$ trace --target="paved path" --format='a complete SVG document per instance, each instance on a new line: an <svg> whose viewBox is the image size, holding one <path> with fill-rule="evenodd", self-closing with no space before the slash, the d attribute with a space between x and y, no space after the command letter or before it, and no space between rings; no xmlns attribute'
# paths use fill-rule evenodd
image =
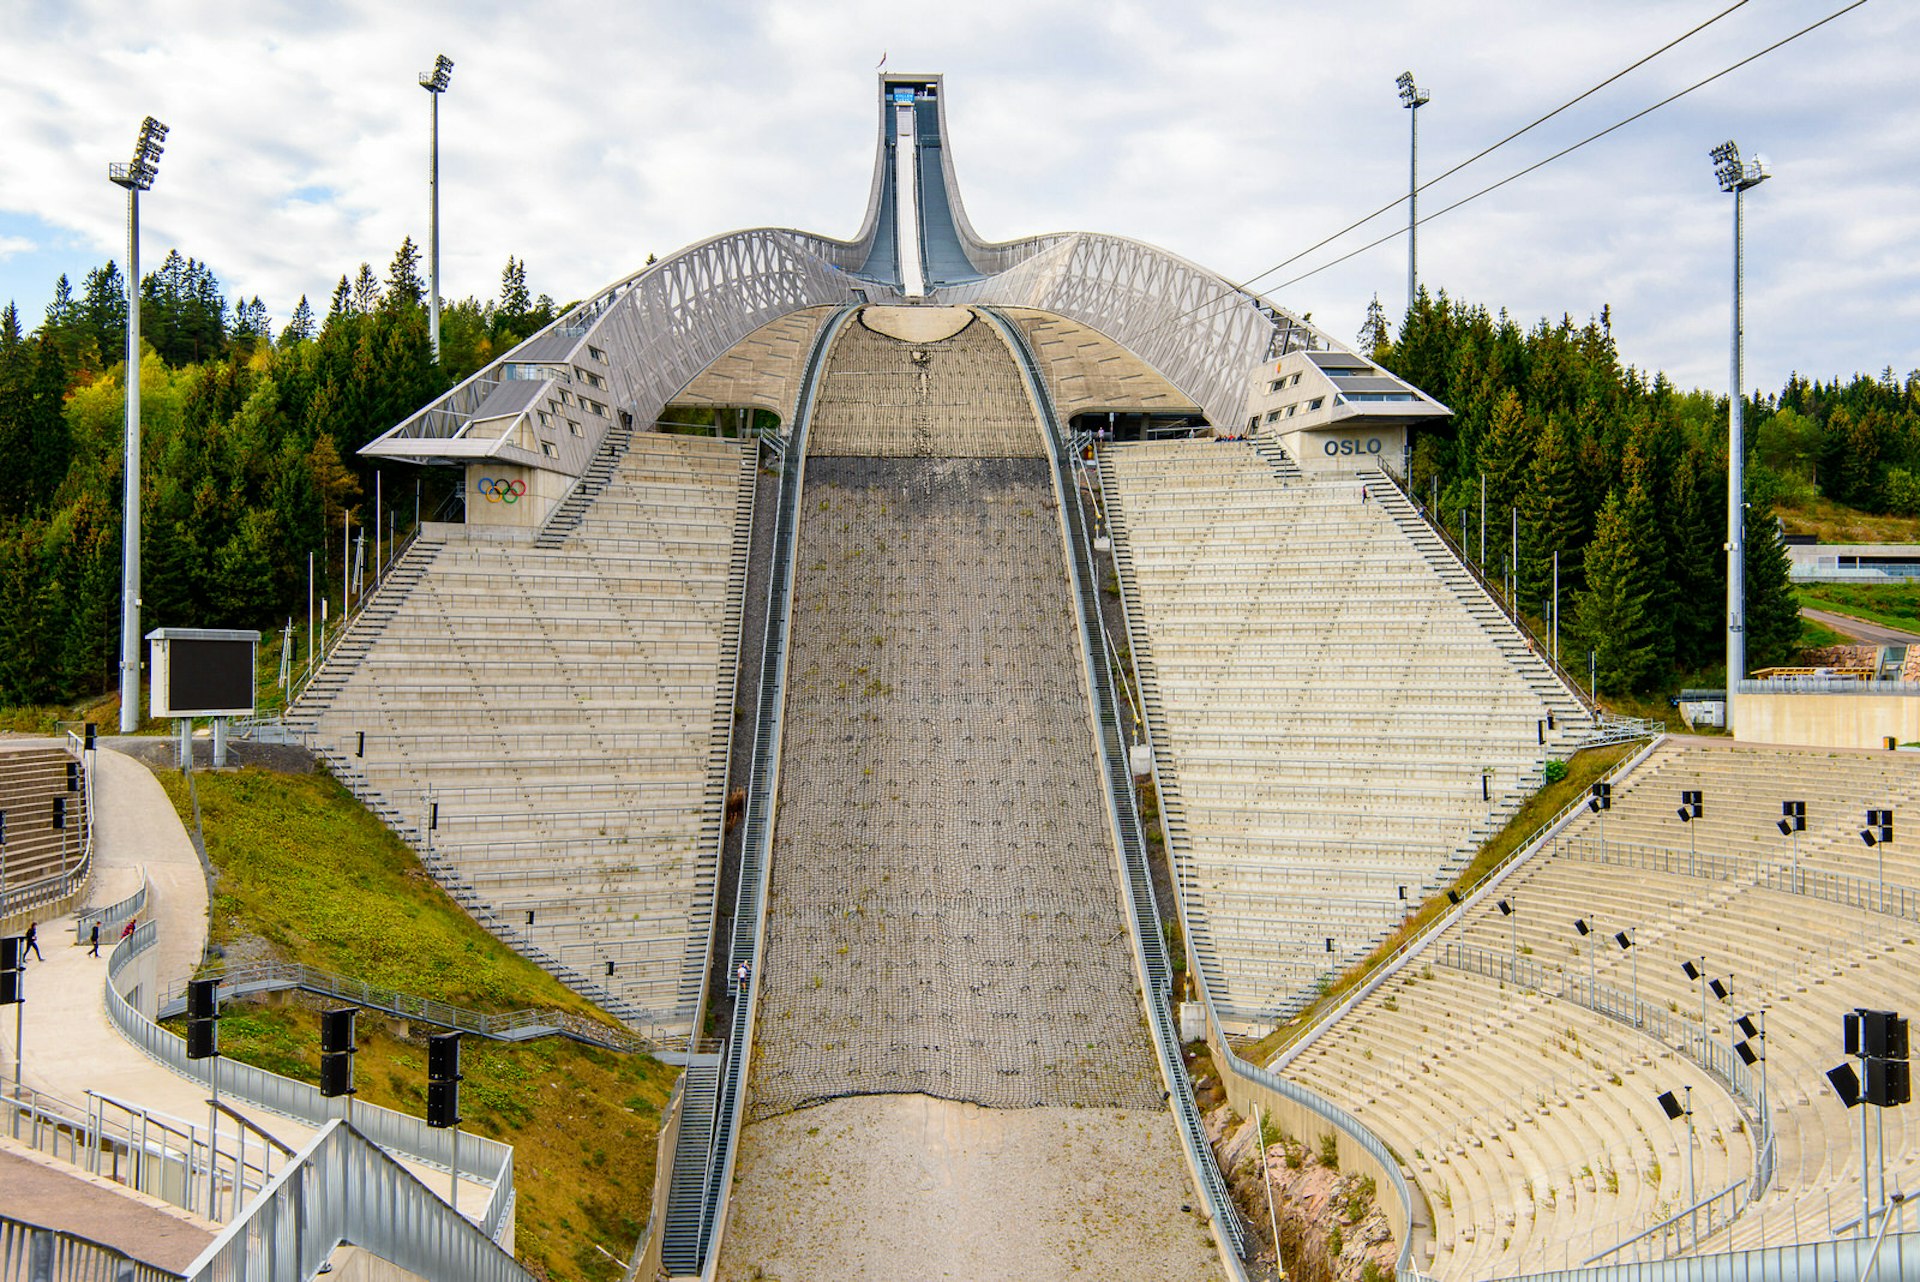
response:
<svg viewBox="0 0 1920 1282"><path fill-rule="evenodd" d="M1843 614L1804 606L1799 612L1801 616L1863 644L1884 645L1920 644L1920 634L1903 631Z"/></svg>
<svg viewBox="0 0 1920 1282"><path fill-rule="evenodd" d="M213 1240L216 1228L200 1218L97 1176L89 1175L64 1162L0 1139L0 1201L8 1216L43 1227L63 1229L124 1252L144 1262L177 1272L184 1271Z"/></svg>
<svg viewBox="0 0 1920 1282"><path fill-rule="evenodd" d="M46 960L30 960L24 981L24 1087L84 1110L88 1091L109 1095L204 1129L211 1114L206 1087L153 1061L122 1037L109 1019L103 999L108 943L95 958L76 936L71 918L41 921L38 938ZM158 921L158 985L162 993L188 979L201 959L207 934L208 900L206 879L197 854L167 794L148 767L103 742L94 764L95 873L87 904L100 908L126 897L138 887L142 866L152 883L146 918ZM315 1128L263 1110L241 1106L238 1110L265 1131L296 1151L314 1137ZM15 1065L13 1018L0 1020L0 1042L9 1088ZM447 1173L408 1162L407 1167L443 1198L448 1186ZM468 1209L484 1206L491 1187L463 1179L461 1205ZM223 1138L232 1131L232 1122L222 1120Z"/></svg>

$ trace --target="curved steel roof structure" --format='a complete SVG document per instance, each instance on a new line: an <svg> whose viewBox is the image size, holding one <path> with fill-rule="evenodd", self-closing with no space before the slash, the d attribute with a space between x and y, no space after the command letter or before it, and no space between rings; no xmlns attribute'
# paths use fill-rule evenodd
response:
<svg viewBox="0 0 1920 1282"><path fill-rule="evenodd" d="M850 241L782 227L736 231L699 242L613 283L363 448L362 455L417 463L515 465L552 474L561 485L582 473L617 417L648 424L701 371L761 325L809 307L850 302L1011 305L1051 312L1096 329L1147 362L1222 429L1233 430L1259 409L1259 380L1273 362L1299 350L1338 352L1396 390L1350 400L1329 381L1319 423L1333 428L1350 419L1401 426L1444 418L1446 408L1375 367L1293 313L1199 265L1139 240L1092 232L1052 233L993 243L978 235L964 210L944 124L942 77L883 74L878 81L879 124L874 173L862 226Z"/></svg>

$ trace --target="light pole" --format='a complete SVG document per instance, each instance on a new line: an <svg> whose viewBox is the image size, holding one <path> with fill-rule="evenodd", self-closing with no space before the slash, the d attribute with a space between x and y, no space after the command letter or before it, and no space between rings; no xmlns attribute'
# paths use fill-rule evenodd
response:
<svg viewBox="0 0 1920 1282"><path fill-rule="evenodd" d="M430 204L429 263L431 299L429 311L430 343L435 361L440 357L440 267L438 219L438 99L449 86L453 62L444 55L437 55L432 71L420 75L419 84L430 93L432 104L432 123L430 169Z"/></svg>
<svg viewBox="0 0 1920 1282"><path fill-rule="evenodd" d="M1411 315L1415 307L1417 288L1417 109L1430 100L1430 94L1415 85L1411 72L1407 71L1397 77L1396 82L1403 106L1410 111L1409 245L1407 313Z"/></svg>
<svg viewBox="0 0 1920 1282"><path fill-rule="evenodd" d="M1885 911L1886 890L1884 872L1884 846L1894 839L1894 811L1890 809L1869 809L1866 813L1866 827L1861 830L1859 835L1867 846L1876 850L1878 866L1878 879L1881 911Z"/></svg>
<svg viewBox="0 0 1920 1282"><path fill-rule="evenodd" d="M1670 1120L1677 1120L1684 1115L1688 1126L1688 1142L1686 1166L1688 1193L1688 1213L1690 1230L1696 1243L1698 1238L1695 1210L1696 1196L1694 1178L1693 1150L1695 1141L1693 1111L1691 1107L1691 1085L1682 1085L1685 1096L1684 1106L1669 1090L1658 1097L1658 1102Z"/></svg>
<svg viewBox="0 0 1920 1282"><path fill-rule="evenodd" d="M1792 844L1792 862L1790 870L1790 891L1798 894L1801 890L1797 856L1798 834L1806 829L1806 804L1803 800L1782 801L1782 818L1777 825L1782 834L1790 837Z"/></svg>
<svg viewBox="0 0 1920 1282"><path fill-rule="evenodd" d="M1692 822L1702 817L1704 812L1702 791L1698 790L1681 790L1681 803L1677 810L1678 817L1687 827L1689 835L1689 876L1696 875L1695 870L1696 844Z"/></svg>
<svg viewBox="0 0 1920 1282"><path fill-rule="evenodd" d="M1590 994L1589 999L1589 1006L1597 1010L1597 971L1595 961L1595 946L1598 935L1585 919L1575 919L1574 926L1578 934L1586 938L1589 945Z"/></svg>
<svg viewBox="0 0 1920 1282"><path fill-rule="evenodd" d="M120 732L127 735L138 730L140 695L140 539L141 533L140 430L139 243L139 193L152 187L168 127L149 115L143 120L131 162L109 164L110 181L128 190L128 309L123 522L123 573L120 663Z"/></svg>
<svg viewBox="0 0 1920 1282"><path fill-rule="evenodd" d="M1736 686L1746 672L1746 647L1744 621L1743 446L1743 324L1742 301L1743 255L1742 193L1769 178L1762 159L1743 161L1736 144L1730 140L1709 152L1721 190L1734 195L1733 310L1732 314L1728 476L1727 719L1729 732L1736 731Z"/></svg>

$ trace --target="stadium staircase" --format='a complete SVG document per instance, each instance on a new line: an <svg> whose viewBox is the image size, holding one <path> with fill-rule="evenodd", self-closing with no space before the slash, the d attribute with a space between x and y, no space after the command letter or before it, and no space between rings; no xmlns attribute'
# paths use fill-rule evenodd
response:
<svg viewBox="0 0 1920 1282"><path fill-rule="evenodd" d="M1445 884L1537 785L1544 760L1572 752L1592 731L1586 706L1383 476L1368 478L1365 500L1350 475L1307 474L1272 440L1102 447L1099 470L1169 847L1192 951L1223 1021L1250 1030L1281 1019L1311 1000L1313 980L1363 955L1429 892Z"/></svg>
<svg viewBox="0 0 1920 1282"><path fill-rule="evenodd" d="M661 1261L671 1277L700 1276L707 1179L714 1154L721 1060L719 1056L701 1055L689 1058L681 1088L680 1118L666 1207Z"/></svg>
<svg viewBox="0 0 1920 1282"><path fill-rule="evenodd" d="M417 540L370 598L284 720L373 812L414 847L443 886L489 929L650 1038L674 1038L698 1026L714 906L758 456L750 446L618 429L582 481L531 543L472 529L438 542Z"/></svg>

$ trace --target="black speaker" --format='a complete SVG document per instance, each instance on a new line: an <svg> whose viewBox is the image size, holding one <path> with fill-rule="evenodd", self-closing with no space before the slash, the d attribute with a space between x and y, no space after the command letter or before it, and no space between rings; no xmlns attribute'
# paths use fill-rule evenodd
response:
<svg viewBox="0 0 1920 1282"><path fill-rule="evenodd" d="M1748 1041L1739 1041L1735 1043L1734 1049L1745 1065L1750 1066L1757 1062L1758 1056L1752 1049Z"/></svg>
<svg viewBox="0 0 1920 1282"><path fill-rule="evenodd" d="M1862 1021L1865 1054L1871 1057L1903 1061L1908 1058L1908 1020L1890 1011L1872 1011L1864 1013Z"/></svg>
<svg viewBox="0 0 1920 1282"><path fill-rule="evenodd" d="M320 1085L320 1094L327 1099L357 1093L353 1084L353 1058L350 1052L324 1053L321 1058Z"/></svg>
<svg viewBox="0 0 1920 1282"><path fill-rule="evenodd" d="M461 1035L457 1031L431 1036L428 1042L429 1057L428 1072L431 1081L461 1081Z"/></svg>
<svg viewBox="0 0 1920 1282"><path fill-rule="evenodd" d="M187 1059L196 1060L218 1057L217 1021L211 1018L189 1020L187 1030Z"/></svg>
<svg viewBox="0 0 1920 1282"><path fill-rule="evenodd" d="M198 979L189 981L187 995L187 1016L192 1020L214 1019L218 1014L218 981L214 979Z"/></svg>
<svg viewBox="0 0 1920 1282"><path fill-rule="evenodd" d="M55 796L52 801L52 812L51 827L55 830L62 830L66 829L67 813L67 798L63 796Z"/></svg>
<svg viewBox="0 0 1920 1282"><path fill-rule="evenodd" d="M323 1054L352 1054L354 1050L354 1031L357 1008L337 1008L321 1012L321 1047Z"/></svg>
<svg viewBox="0 0 1920 1282"><path fill-rule="evenodd" d="M1686 1115L1686 1110L1671 1090L1657 1096L1658 1102L1670 1120L1677 1120Z"/></svg>
<svg viewBox="0 0 1920 1282"><path fill-rule="evenodd" d="M76 761L68 761L66 765L67 788L68 792L78 792L80 788L80 764Z"/></svg>
<svg viewBox="0 0 1920 1282"><path fill-rule="evenodd" d="M7 936L0 939L0 970L15 971L24 968L25 950L24 936Z"/></svg>
<svg viewBox="0 0 1920 1282"><path fill-rule="evenodd" d="M1866 1061L1867 1077L1864 1101L1880 1107L1893 1107L1907 1103L1911 1100L1909 1063L1905 1060L1870 1058Z"/></svg>
<svg viewBox="0 0 1920 1282"><path fill-rule="evenodd" d="M1852 1108L1860 1102L1859 1082L1852 1064L1844 1063L1828 1071L1827 1076L1836 1093L1847 1108Z"/></svg>
<svg viewBox="0 0 1920 1282"><path fill-rule="evenodd" d="M0 1006L16 1004L24 1001L23 982L23 975L18 969L9 969L0 970Z"/></svg>
<svg viewBox="0 0 1920 1282"><path fill-rule="evenodd" d="M84 749L91 751L96 747L97 731L97 723L87 722L84 726Z"/></svg>
<svg viewBox="0 0 1920 1282"><path fill-rule="evenodd" d="M1584 919L1576 919L1574 925L1578 934L1584 937L1590 934L1591 929L1588 924Z"/></svg>
<svg viewBox="0 0 1920 1282"><path fill-rule="evenodd" d="M458 1126L462 1120L459 1114L459 1084L457 1080L429 1081L427 1091L427 1122L430 1127L440 1129Z"/></svg>
<svg viewBox="0 0 1920 1282"><path fill-rule="evenodd" d="M1757 1027L1753 1019L1748 1016L1741 1016L1735 1021L1735 1025L1744 1037L1751 1039L1757 1036Z"/></svg>
<svg viewBox="0 0 1920 1282"><path fill-rule="evenodd" d="M1861 1017L1865 1012L1857 1010L1843 1015L1843 1050L1846 1055L1855 1056L1861 1054L1861 1038L1860 1029Z"/></svg>
<svg viewBox="0 0 1920 1282"><path fill-rule="evenodd" d="M1688 980L1692 981L1698 979L1701 973L1692 960L1687 960L1682 962L1682 970Z"/></svg>

